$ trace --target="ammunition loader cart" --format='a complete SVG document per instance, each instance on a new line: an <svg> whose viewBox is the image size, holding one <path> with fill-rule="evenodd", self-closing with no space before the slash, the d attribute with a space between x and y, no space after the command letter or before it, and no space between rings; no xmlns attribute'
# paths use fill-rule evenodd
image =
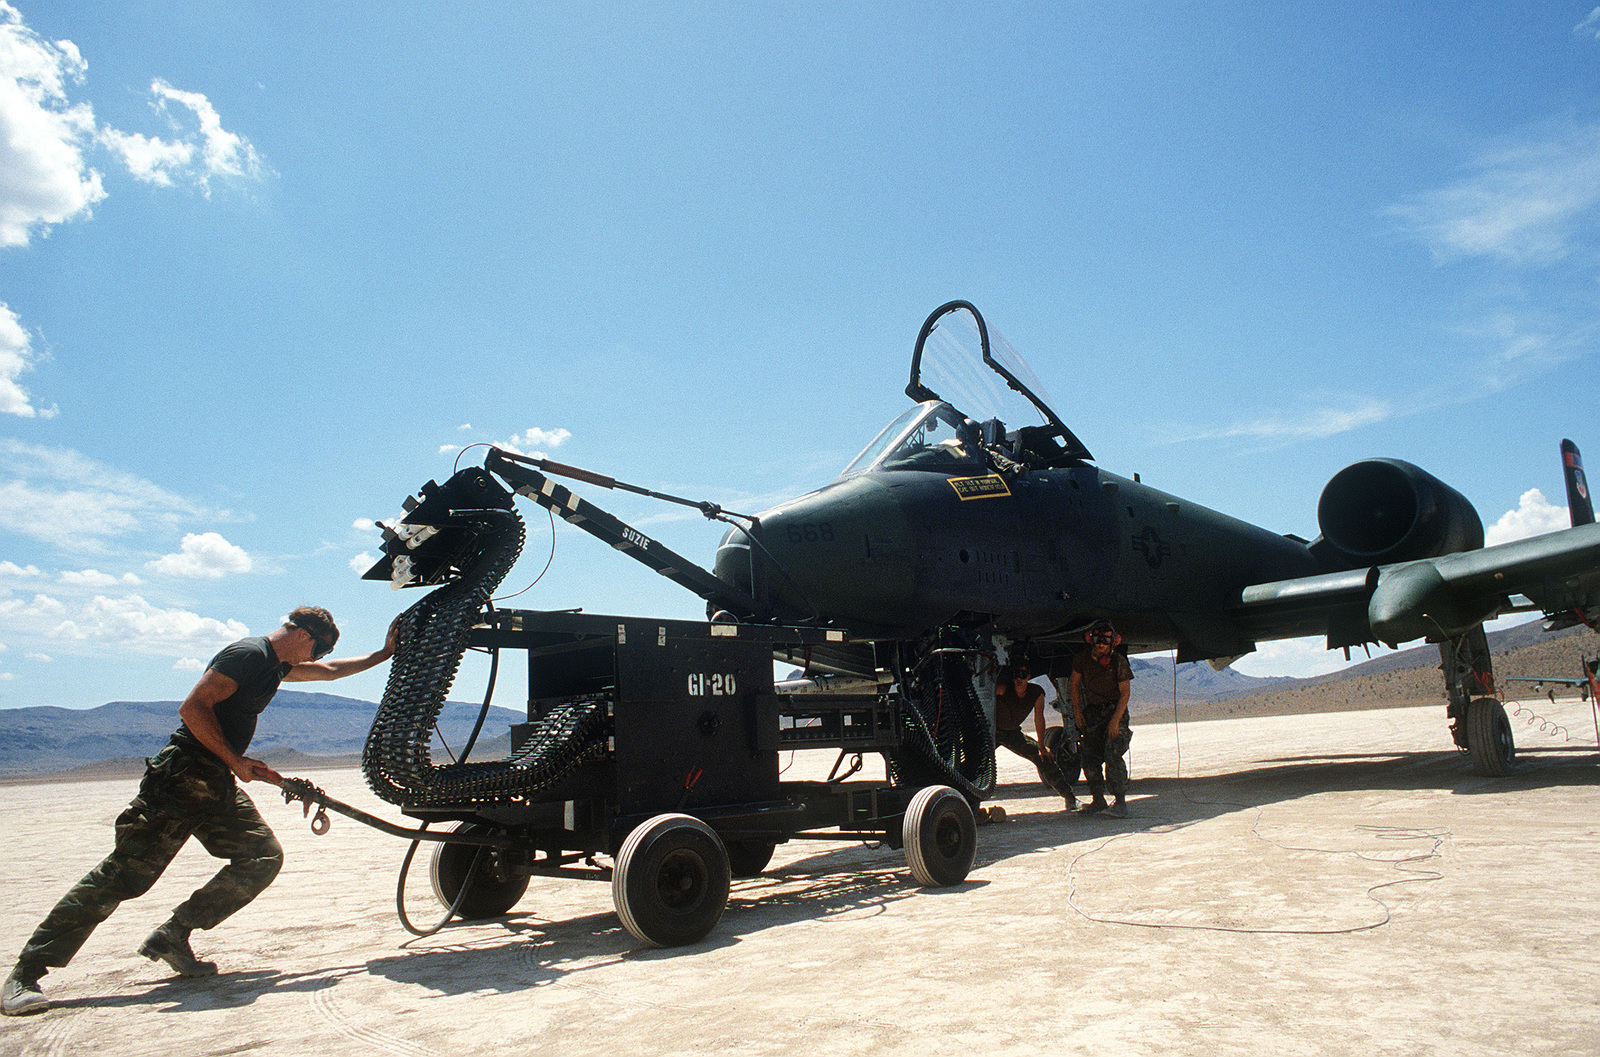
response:
<svg viewBox="0 0 1600 1057"><path fill-rule="evenodd" d="M924 885L951 885L965 879L975 853L975 822L966 799L948 787L905 788L872 782L780 782L780 753L800 749L836 749L842 754L895 750L903 737L894 693L778 695L771 676L775 629L581 614L498 611L493 626L474 629L472 645L527 652L529 721L511 728L513 760L540 736L546 720L578 700L601 703L603 750L572 768L533 798L410 808L405 813L433 824L450 821L477 834L501 833L513 843L487 850L444 843L436 852L433 875L439 900L452 906L470 871L472 890L464 904L482 915L503 913L519 900L532 875L609 878L618 914L629 931L643 941L670 947L699 940L719 921L733 877L755 876L766 866L777 844L796 838L857 838L905 848L913 874ZM787 628L789 645L823 638L824 632ZM596 865L597 855L612 859L610 870Z"/></svg>
<svg viewBox="0 0 1600 1057"><path fill-rule="evenodd" d="M392 834L437 842L431 871L435 895L454 913L471 919L504 914L522 898L533 876L609 879L620 920L637 939L663 947L691 943L708 934L723 914L732 878L758 875L778 844L796 839L859 839L901 848L918 883L939 887L964 881L975 859L975 805L993 784L993 742L959 650L936 650L916 674L901 662L898 646L887 646L884 665L867 667L880 647L834 628L731 621L723 612L706 622L493 608L489 597L521 551L523 530L510 496L486 471L464 470L441 487L430 482L402 520L386 527L385 556L367 576L400 584L439 585L403 614L389 680L363 754L363 770L372 791L424 825L407 830L338 802L303 780L285 780L285 798L319 805L317 829L328 807ZM503 652L523 652L527 663L527 721L512 727L509 760L433 763L432 731L462 656L470 648L489 650L494 658L487 710ZM527 495L708 598L710 610L729 598L747 613L760 604L496 450L490 467ZM849 656L856 674L844 692L780 692L773 679L773 659ZM810 748L839 753L828 781L781 781L780 755ZM889 781L849 781L870 751L884 754Z"/></svg>

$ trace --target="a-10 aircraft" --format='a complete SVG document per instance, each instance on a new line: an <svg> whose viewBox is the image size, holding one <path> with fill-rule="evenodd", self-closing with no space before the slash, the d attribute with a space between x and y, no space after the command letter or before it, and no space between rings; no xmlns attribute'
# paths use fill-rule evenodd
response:
<svg viewBox="0 0 1600 1057"><path fill-rule="evenodd" d="M1312 541L1271 532L1104 470L1054 411L1032 371L969 302L952 301L927 318L915 342L906 394L916 403L886 427L832 483L749 518L701 502L702 513L735 523L718 548L713 575L529 468L683 502L551 461L492 451L484 466L529 497L705 598L713 621L823 626L842 633L791 658L815 672L882 680L886 671L923 709L931 729L946 701L972 712L974 658L1029 656L1036 670L1063 677L1089 626L1109 618L1130 653L1175 650L1179 662L1207 660L1221 668L1265 640L1321 635L1330 649L1425 640L1439 644L1453 742L1487 775L1503 774L1515 752L1508 716L1497 698L1483 622L1512 611L1543 611L1549 629L1596 622L1600 609L1600 536L1575 447L1563 445L1573 528L1486 548L1481 520L1466 497L1416 466L1393 458L1359 461L1333 476L1318 501L1319 536ZM940 753L983 794L983 754L992 784L993 743L985 736L940 740ZM403 582L410 573L386 560L367 575Z"/></svg>

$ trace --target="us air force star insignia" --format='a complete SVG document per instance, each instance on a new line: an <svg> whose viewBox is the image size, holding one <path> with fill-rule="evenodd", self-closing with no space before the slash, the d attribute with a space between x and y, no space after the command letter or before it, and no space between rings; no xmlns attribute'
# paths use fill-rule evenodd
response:
<svg viewBox="0 0 1600 1057"><path fill-rule="evenodd" d="M951 478L947 479L962 501L987 498L1003 497L1011 495L1005 480L996 474L963 478Z"/></svg>
<svg viewBox="0 0 1600 1057"><path fill-rule="evenodd" d="M1161 539L1153 527L1147 525L1141 534L1130 538L1133 549L1141 551L1151 568L1159 568L1165 558L1171 554L1171 546Z"/></svg>

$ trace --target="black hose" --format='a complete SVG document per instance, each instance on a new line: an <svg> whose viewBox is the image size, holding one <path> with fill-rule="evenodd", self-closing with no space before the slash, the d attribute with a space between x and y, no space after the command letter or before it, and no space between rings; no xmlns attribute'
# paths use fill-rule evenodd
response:
<svg viewBox="0 0 1600 1057"><path fill-rule="evenodd" d="M396 899L397 914L404 928L418 938L425 938L439 932L452 920L467 897L486 848L480 846L475 853L461 887L451 905L442 918L432 927L425 930L417 928L410 920L405 909L404 890L409 870L415 854L422 841L418 839L412 841L402 861L397 882ZM423 822L421 829L426 830L429 823Z"/></svg>
<svg viewBox="0 0 1600 1057"><path fill-rule="evenodd" d="M499 648L497 644L490 649L491 665L485 695L474 727L456 762L462 764L466 763L484 724L492 699L497 679L499 659ZM486 605L486 609L491 616L490 623L492 625L493 604L491 600Z"/></svg>

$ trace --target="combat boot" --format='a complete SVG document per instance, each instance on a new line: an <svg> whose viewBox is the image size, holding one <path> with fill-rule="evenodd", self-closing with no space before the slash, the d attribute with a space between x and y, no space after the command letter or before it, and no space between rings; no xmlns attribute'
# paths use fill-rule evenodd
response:
<svg viewBox="0 0 1600 1057"><path fill-rule="evenodd" d="M1106 811L1108 805L1101 794L1095 794L1090 802L1081 806L1077 810L1079 814L1095 814Z"/></svg>
<svg viewBox="0 0 1600 1057"><path fill-rule="evenodd" d="M215 975L218 969L214 962L197 960L189 944L189 929L169 920L150 935L138 949L139 954L153 961L162 961L181 976L190 977Z"/></svg>
<svg viewBox="0 0 1600 1057"><path fill-rule="evenodd" d="M51 1007L50 1001L37 984L42 971L30 970L18 965L5 980L0 998L0 1012L7 1016L21 1016L44 1012Z"/></svg>
<svg viewBox="0 0 1600 1057"><path fill-rule="evenodd" d="M1113 803L1107 808L1106 813L1109 817L1116 818L1127 818L1127 808L1124 796L1116 796Z"/></svg>

